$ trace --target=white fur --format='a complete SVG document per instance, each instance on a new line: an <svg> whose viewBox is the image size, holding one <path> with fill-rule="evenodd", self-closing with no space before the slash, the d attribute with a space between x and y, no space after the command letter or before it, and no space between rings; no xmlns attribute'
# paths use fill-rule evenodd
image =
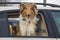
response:
<svg viewBox="0 0 60 40"><path fill-rule="evenodd" d="M35 18L32 20L29 19L29 21L26 17L26 21L21 20L23 19L22 15L20 15L19 20L20 29L22 37L23 36L32 36L30 35L34 33L35 34L36 25L37 21L36 19L37 19L35 15ZM30 21L32 23L27 22Z"/></svg>
<svg viewBox="0 0 60 40"><path fill-rule="evenodd" d="M36 26L38 20L39 20L36 16L32 19L32 20L27 18L26 16L25 20L26 18L26 21L22 20L23 18L21 14L20 13L19 20L19 24L22 37L23 36L31 36L31 34L35 34ZM37 9L35 9L35 16L37 14ZM29 22L30 20L30 24Z"/></svg>

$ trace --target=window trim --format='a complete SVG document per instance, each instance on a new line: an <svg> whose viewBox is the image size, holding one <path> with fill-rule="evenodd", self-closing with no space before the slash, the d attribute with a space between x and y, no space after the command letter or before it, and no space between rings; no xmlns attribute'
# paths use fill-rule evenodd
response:
<svg viewBox="0 0 60 40"><path fill-rule="evenodd" d="M44 16L47 27L48 33L50 38L56 38L54 31L52 27L51 20L50 22L51 19L49 17L50 13L49 15L49 10L44 10L44 12L43 16ZM43 11L42 9L41 11Z"/></svg>

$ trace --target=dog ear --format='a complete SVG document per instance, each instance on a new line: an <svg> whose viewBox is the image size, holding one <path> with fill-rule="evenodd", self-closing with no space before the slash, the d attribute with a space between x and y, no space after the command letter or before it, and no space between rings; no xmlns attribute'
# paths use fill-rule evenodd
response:
<svg viewBox="0 0 60 40"><path fill-rule="evenodd" d="M35 13L35 14L39 14L38 13L37 7L35 3L32 4L32 9L34 9Z"/></svg>
<svg viewBox="0 0 60 40"><path fill-rule="evenodd" d="M37 9L37 7L35 3L31 4L34 6L31 6L35 9Z"/></svg>
<svg viewBox="0 0 60 40"><path fill-rule="evenodd" d="M19 6L20 13L24 8L24 3L21 3Z"/></svg>

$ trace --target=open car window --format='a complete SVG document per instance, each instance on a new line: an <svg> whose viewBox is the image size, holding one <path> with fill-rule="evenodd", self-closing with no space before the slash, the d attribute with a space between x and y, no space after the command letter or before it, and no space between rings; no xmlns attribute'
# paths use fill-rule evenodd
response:
<svg viewBox="0 0 60 40"><path fill-rule="evenodd" d="M7 14L8 16L9 23L10 31L10 35L13 36L21 36L21 32L18 31L20 31L19 26L19 13L11 13ZM43 13L40 13L38 14L39 20L36 26L37 28L35 32L36 34L35 38L37 36L44 37L48 37L48 35L49 37L48 32L45 20L43 15L41 14Z"/></svg>

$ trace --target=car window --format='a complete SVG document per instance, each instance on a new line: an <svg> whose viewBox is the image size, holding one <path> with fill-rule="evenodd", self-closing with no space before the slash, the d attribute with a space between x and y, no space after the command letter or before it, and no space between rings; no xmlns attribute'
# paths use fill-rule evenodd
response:
<svg viewBox="0 0 60 40"><path fill-rule="evenodd" d="M10 35L15 36L21 36L21 32L18 31L20 31L19 26L19 14L17 13L10 13L12 14L8 14L9 25L10 29ZM44 15L43 17L42 13L40 13L36 16L40 19L36 25L37 28L35 32L36 34L36 36L48 37L48 33L46 24L44 19Z"/></svg>
<svg viewBox="0 0 60 40"><path fill-rule="evenodd" d="M60 33L60 12L54 11L55 12L51 12L56 25L59 33Z"/></svg>

